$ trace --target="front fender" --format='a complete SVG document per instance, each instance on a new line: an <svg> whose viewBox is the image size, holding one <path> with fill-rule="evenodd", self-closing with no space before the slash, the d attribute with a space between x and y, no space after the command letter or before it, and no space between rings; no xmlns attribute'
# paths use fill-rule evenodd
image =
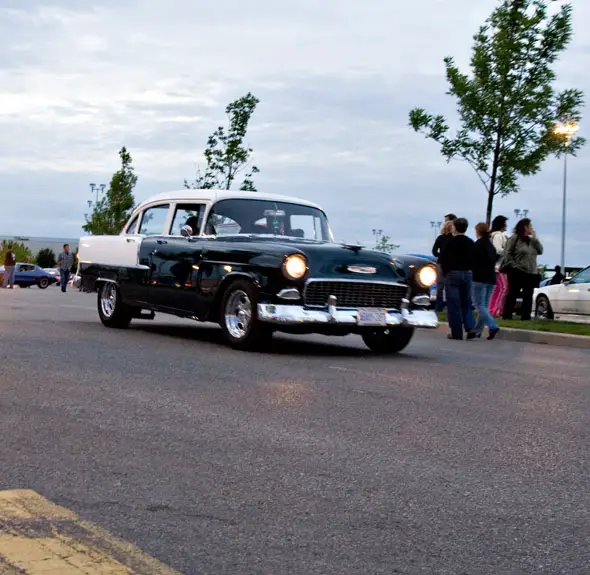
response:
<svg viewBox="0 0 590 575"><path fill-rule="evenodd" d="M220 283L210 306L206 320L208 321L217 322L219 319L219 310L224 294L231 283L238 279L245 279L251 282L260 290L264 284L264 278L259 272L251 271L235 271L227 274Z"/></svg>

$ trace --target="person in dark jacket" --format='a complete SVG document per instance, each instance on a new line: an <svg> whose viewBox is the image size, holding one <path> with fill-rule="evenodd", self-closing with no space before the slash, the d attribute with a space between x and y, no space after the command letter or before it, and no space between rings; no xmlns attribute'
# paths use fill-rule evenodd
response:
<svg viewBox="0 0 590 575"><path fill-rule="evenodd" d="M441 230L440 234L436 239L432 249L432 253L437 259L438 264L437 287L435 310L436 312L440 312L444 311L445 304L444 301L444 278L440 264L440 254L443 247L449 239L453 237L454 228L453 224L453 220L446 221Z"/></svg>
<svg viewBox="0 0 590 575"><path fill-rule="evenodd" d="M463 218L459 218L454 221L454 236L446 242L440 254L440 264L444 273L449 325L451 330L448 339L463 340L463 327L467 333L467 338L472 340L475 336L475 320L472 308L472 269L474 242L465 235L469 223Z"/></svg>
<svg viewBox="0 0 590 575"><path fill-rule="evenodd" d="M476 336L481 337L484 327L488 326L489 334L487 339L492 341L500 329L489 311L490 299L496 284L496 262L498 258L497 252L490 240L489 228L486 223L479 223L475 228L477 239L474 245L472 266L473 282L473 300L478 312L478 319L475 329Z"/></svg>
<svg viewBox="0 0 590 575"><path fill-rule="evenodd" d="M554 276L550 279L549 285L558 285L562 283L565 279L565 277L562 272L561 270L561 266L557 265L554 270L555 272Z"/></svg>
<svg viewBox="0 0 590 575"><path fill-rule="evenodd" d="M13 250L12 245L9 245L4 260L4 274L2 287L4 288L13 289L14 287L15 274L16 256Z"/></svg>

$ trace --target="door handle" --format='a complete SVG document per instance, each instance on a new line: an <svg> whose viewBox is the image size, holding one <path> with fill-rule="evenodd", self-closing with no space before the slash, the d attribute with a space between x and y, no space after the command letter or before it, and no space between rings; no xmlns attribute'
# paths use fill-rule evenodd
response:
<svg viewBox="0 0 590 575"><path fill-rule="evenodd" d="M164 244L165 244L169 243L165 240L157 240L157 243L161 245Z"/></svg>
<svg viewBox="0 0 590 575"><path fill-rule="evenodd" d="M137 243L137 240L134 238L126 238L127 243Z"/></svg>

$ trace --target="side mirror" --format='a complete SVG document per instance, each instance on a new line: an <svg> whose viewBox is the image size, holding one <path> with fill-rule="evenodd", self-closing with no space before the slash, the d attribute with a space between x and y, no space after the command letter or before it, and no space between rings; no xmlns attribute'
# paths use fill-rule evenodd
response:
<svg viewBox="0 0 590 575"><path fill-rule="evenodd" d="M193 231L192 227L188 225L184 225L181 229L180 232L183 237L189 238L193 235Z"/></svg>

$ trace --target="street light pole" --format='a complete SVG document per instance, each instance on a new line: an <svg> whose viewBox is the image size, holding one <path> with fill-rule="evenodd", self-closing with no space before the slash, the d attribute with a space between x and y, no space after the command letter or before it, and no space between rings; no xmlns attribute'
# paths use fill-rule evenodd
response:
<svg viewBox="0 0 590 575"><path fill-rule="evenodd" d="M567 163L568 147L572 138L579 128L578 123L571 121L566 123L556 124L554 128L554 133L564 138L564 146L565 144L564 157L563 190L562 197L562 227L561 250L561 266L563 273L565 269L565 257L566 235L566 217L567 195Z"/></svg>
<svg viewBox="0 0 590 575"><path fill-rule="evenodd" d="M566 235L566 217L567 195L567 151L564 155L563 187L562 208L562 217L561 252L561 256L560 261L561 265L562 273L565 273L565 257Z"/></svg>

